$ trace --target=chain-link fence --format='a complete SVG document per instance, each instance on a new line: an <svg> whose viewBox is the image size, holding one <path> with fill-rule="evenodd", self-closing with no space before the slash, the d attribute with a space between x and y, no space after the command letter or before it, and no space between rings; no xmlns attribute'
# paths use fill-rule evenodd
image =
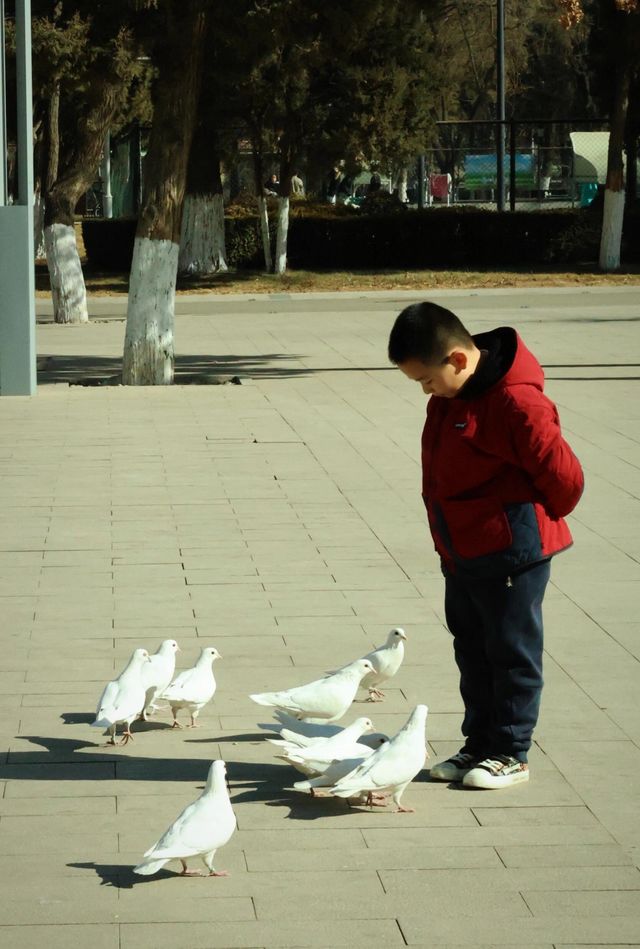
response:
<svg viewBox="0 0 640 949"><path fill-rule="evenodd" d="M503 175L506 202L512 209L523 204L560 205L589 205L606 178L608 139L608 123L604 120L565 120L508 121L502 124L490 121L438 122L438 145L425 154L425 173L426 203L475 203L494 205L498 202L500 137L502 135Z"/></svg>

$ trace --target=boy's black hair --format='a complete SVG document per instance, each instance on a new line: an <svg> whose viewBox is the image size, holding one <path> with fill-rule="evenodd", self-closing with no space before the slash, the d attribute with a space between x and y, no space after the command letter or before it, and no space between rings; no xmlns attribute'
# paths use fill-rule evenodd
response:
<svg viewBox="0 0 640 949"><path fill-rule="evenodd" d="M428 301L407 306L398 316L391 331L388 347L389 360L398 366L412 359L418 359L428 365L440 363L446 358L453 346L459 345L465 348L473 346L472 337L456 315L440 305Z"/></svg>

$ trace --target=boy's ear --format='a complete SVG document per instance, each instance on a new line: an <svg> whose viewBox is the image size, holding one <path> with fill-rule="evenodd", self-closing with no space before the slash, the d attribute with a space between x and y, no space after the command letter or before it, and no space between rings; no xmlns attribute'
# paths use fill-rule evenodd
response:
<svg viewBox="0 0 640 949"><path fill-rule="evenodd" d="M469 361L468 354L461 350L455 350L448 356L447 360L453 367L456 373L458 373L466 369Z"/></svg>

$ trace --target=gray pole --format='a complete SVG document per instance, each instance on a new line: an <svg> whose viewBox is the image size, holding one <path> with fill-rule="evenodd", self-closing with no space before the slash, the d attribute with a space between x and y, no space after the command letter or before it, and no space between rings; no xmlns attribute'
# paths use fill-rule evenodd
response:
<svg viewBox="0 0 640 949"><path fill-rule="evenodd" d="M16 0L16 60L17 162L18 192L12 205L8 205L8 196L0 192L0 395L34 395L36 388L34 251L33 220L33 141L31 57L31 0ZM0 111L6 115L6 84L4 70L0 76ZM6 155L5 142L0 142L2 146L2 171L1 180L6 181Z"/></svg>
<svg viewBox="0 0 640 949"><path fill-rule="evenodd" d="M7 137L5 91L6 85L5 79L6 75L5 58L5 31L4 0L0 0L0 206L6 205L8 201L7 172Z"/></svg>
<svg viewBox="0 0 640 949"><path fill-rule="evenodd" d="M103 158L100 171L102 186L102 209L103 217L110 219L113 217L113 204L111 188L110 139L110 131L107 131L105 138Z"/></svg>
<svg viewBox="0 0 640 949"><path fill-rule="evenodd" d="M504 172L505 144L505 130L504 123L506 115L505 104L504 32L505 20L505 13L504 0L497 0L497 16L496 37L497 41L496 56L497 88L496 117L497 121L496 130L497 190L497 208L500 212L505 210L505 176Z"/></svg>

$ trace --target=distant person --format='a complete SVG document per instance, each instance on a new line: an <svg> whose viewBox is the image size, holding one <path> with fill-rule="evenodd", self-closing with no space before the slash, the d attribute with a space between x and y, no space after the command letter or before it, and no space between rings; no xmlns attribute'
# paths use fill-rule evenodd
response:
<svg viewBox="0 0 640 949"><path fill-rule="evenodd" d="M291 192L293 196L298 197L302 197L305 193L304 184L297 171L294 171L291 180Z"/></svg>
<svg viewBox="0 0 640 949"><path fill-rule="evenodd" d="M339 166L334 166L329 173L327 181L326 190L327 199L329 203L335 204L342 176Z"/></svg>
<svg viewBox="0 0 640 949"><path fill-rule="evenodd" d="M278 178L276 174L271 174L267 180L264 185L264 190L265 196L278 196L280 192L280 184Z"/></svg>
<svg viewBox="0 0 640 949"><path fill-rule="evenodd" d="M368 187L368 194L377 193L381 188L381 180L380 176L378 172L373 172L370 179Z"/></svg>
<svg viewBox="0 0 640 949"><path fill-rule="evenodd" d="M581 465L562 435L556 405L543 393L544 371L512 327L501 327L472 336L455 314L436 303L423 302L406 307L398 316L390 334L388 353L391 360L430 397L422 437L422 493L431 532L445 581L445 618L452 637L464 710L462 728L465 744L455 755L431 767L431 778L483 789L505 788L529 780L528 754L538 717L542 688L543 637L542 604L549 577L551 557L571 546L572 538L564 517L574 509L582 494L584 481Z"/></svg>

